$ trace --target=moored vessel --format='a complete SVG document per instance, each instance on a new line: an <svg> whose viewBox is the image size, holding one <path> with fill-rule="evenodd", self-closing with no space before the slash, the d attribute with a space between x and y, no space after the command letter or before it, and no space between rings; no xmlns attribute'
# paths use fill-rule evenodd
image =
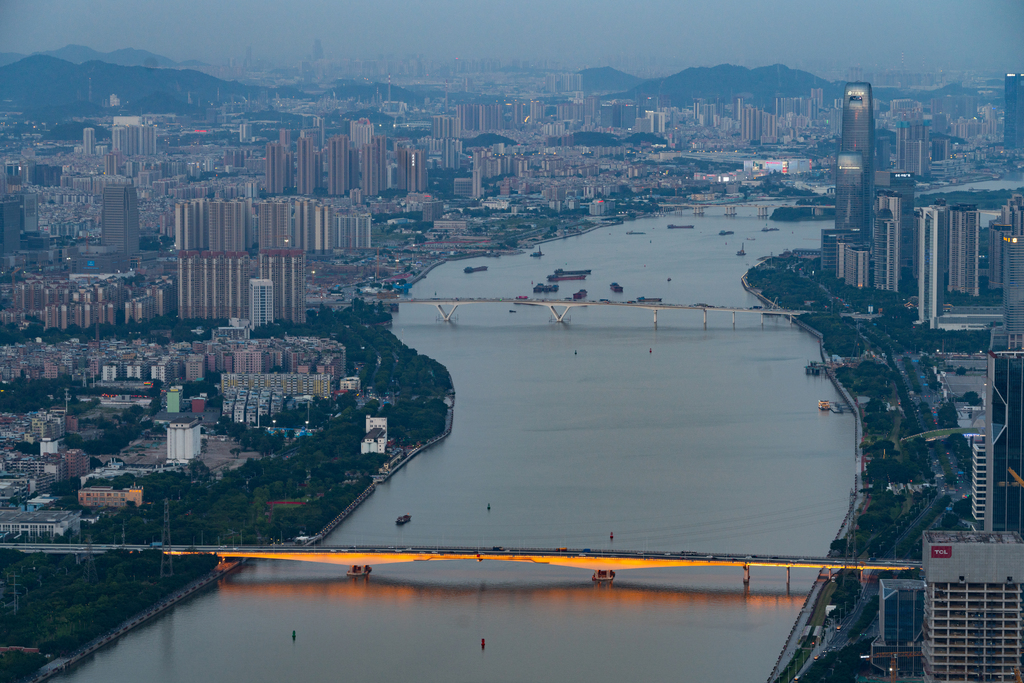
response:
<svg viewBox="0 0 1024 683"><path fill-rule="evenodd" d="M486 271L488 270L488 266L470 267L467 266L464 270L464 273L472 273Z"/></svg>
<svg viewBox="0 0 1024 683"><path fill-rule="evenodd" d="M610 288L613 292L620 293L624 292L623 291L623 287L616 282L612 282L614 283L611 283Z"/></svg>
<svg viewBox="0 0 1024 683"><path fill-rule="evenodd" d="M818 404L819 410L824 411L830 411L831 407L830 405L830 401L826 400L819 400Z"/></svg>
<svg viewBox="0 0 1024 683"><path fill-rule="evenodd" d="M613 581L615 574L614 570L594 570L592 581L604 583Z"/></svg>
<svg viewBox="0 0 1024 683"><path fill-rule="evenodd" d="M345 573L349 577L368 577L372 571L372 567L369 565L352 565L350 569Z"/></svg>
<svg viewBox="0 0 1024 683"><path fill-rule="evenodd" d="M670 224L666 227L669 229L694 229L694 225L682 225Z"/></svg>
<svg viewBox="0 0 1024 683"><path fill-rule="evenodd" d="M411 521L411 515L406 514L401 516L396 519L396 525L403 525Z"/></svg>

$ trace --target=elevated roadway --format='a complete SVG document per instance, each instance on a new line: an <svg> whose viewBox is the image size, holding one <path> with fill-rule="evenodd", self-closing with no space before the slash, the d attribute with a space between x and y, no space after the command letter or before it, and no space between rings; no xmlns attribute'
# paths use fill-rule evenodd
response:
<svg viewBox="0 0 1024 683"><path fill-rule="evenodd" d="M716 306L705 304L694 304L690 305L666 303L647 300L615 301L594 301L563 299L507 298L429 298L427 299L408 299L396 300L401 304L434 305L445 322L450 322L452 316L460 306L475 304L509 304L545 307L549 309L556 322L564 322L565 315L573 308L604 306L632 308L652 311L654 315L654 323L657 324L659 311L681 310L686 311L703 311L703 322L706 328L708 311L731 313L733 325L737 314L759 314L763 323L764 315L793 318L808 311L777 308L739 308Z"/></svg>
<svg viewBox="0 0 1024 683"><path fill-rule="evenodd" d="M591 570L621 570L669 567L735 567L744 571L744 582L749 582L750 567L803 568L834 571L849 569L861 571L895 571L920 568L921 562L894 560L857 561L828 557L678 552L622 551L557 548L390 546L303 546L281 545L259 546L177 546L161 548L172 555L198 554L214 554L222 558L300 561L346 566L465 560L531 563ZM82 555L89 552L89 546L78 544L0 544L1 547L33 552ZM146 545L97 545L90 548L95 553L113 550L141 551L154 549Z"/></svg>

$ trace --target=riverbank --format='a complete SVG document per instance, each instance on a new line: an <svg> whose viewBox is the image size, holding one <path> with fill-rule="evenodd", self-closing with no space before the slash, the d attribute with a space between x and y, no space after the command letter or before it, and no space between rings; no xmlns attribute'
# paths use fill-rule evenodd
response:
<svg viewBox="0 0 1024 683"><path fill-rule="evenodd" d="M245 560L240 561L221 562L213 571L181 588L143 611L132 616L113 629L84 645L67 656L54 659L30 677L22 679L19 683L37 683L48 679L73 667L87 657L120 638L135 628L168 610L175 605L192 596L211 584L237 569Z"/></svg>

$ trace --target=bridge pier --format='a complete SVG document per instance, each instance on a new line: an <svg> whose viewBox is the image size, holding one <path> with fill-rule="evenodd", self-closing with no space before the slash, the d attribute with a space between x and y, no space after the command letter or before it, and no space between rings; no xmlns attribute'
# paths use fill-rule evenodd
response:
<svg viewBox="0 0 1024 683"><path fill-rule="evenodd" d="M653 314L653 318L654 326L657 327L658 319L658 310L654 308Z"/></svg>
<svg viewBox="0 0 1024 683"><path fill-rule="evenodd" d="M786 580L787 590L788 590L790 583L790 577L791 567L786 566Z"/></svg>
<svg viewBox="0 0 1024 683"><path fill-rule="evenodd" d="M706 331L707 325L707 309L703 309L703 326Z"/></svg>
<svg viewBox="0 0 1024 683"><path fill-rule="evenodd" d="M734 310L732 313L732 325L735 330L736 322L736 313Z"/></svg>
<svg viewBox="0 0 1024 683"><path fill-rule="evenodd" d="M565 315L567 314L570 308L569 305L565 307L561 315L557 313L553 305L548 305L548 307L554 317L556 322L563 323Z"/></svg>
<svg viewBox="0 0 1024 683"><path fill-rule="evenodd" d="M436 304L436 307L442 317L444 322L450 322L452 315L458 307L459 304L454 304L449 312L445 314L445 312L440 304Z"/></svg>
<svg viewBox="0 0 1024 683"><path fill-rule="evenodd" d="M744 572L743 583L748 586L750 582L750 565L744 564Z"/></svg>
<svg viewBox="0 0 1024 683"><path fill-rule="evenodd" d="M764 328L764 315L762 312L760 315L760 321L762 329Z"/></svg>

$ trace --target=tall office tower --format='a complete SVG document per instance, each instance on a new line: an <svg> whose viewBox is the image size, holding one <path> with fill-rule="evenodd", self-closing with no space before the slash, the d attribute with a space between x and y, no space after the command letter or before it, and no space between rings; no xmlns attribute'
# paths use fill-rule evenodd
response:
<svg viewBox="0 0 1024 683"><path fill-rule="evenodd" d="M371 140L374 135L374 124L365 118L361 118L350 122L350 128L349 135L353 148L360 149L365 145L370 144Z"/></svg>
<svg viewBox="0 0 1024 683"><path fill-rule="evenodd" d="M1021 587L1024 564L1024 543L1018 533L986 533L962 531L925 531L923 541L923 574L926 578L923 655L925 683L956 681L1015 681L1014 669L1020 666L1022 639Z"/></svg>
<svg viewBox="0 0 1024 683"><path fill-rule="evenodd" d="M457 138L460 136L459 121L456 117L445 115L437 115L432 117L432 137L436 139Z"/></svg>
<svg viewBox="0 0 1024 683"><path fill-rule="evenodd" d="M275 319L284 319L303 324L306 319L305 290L305 252L295 249L277 249L265 250L261 249L259 253L259 278L272 281L273 286L274 308Z"/></svg>
<svg viewBox="0 0 1024 683"><path fill-rule="evenodd" d="M986 485L987 495L984 524L985 531L1022 531L1024 527L1024 489L1010 470L1024 478L1024 450L1021 446L1024 421L1024 354L1020 350L1020 332L1015 335L1018 350L994 351L989 354L986 393ZM1012 313L1020 318L1021 312L1020 302ZM1008 238L1015 241L1023 238Z"/></svg>
<svg viewBox="0 0 1024 683"><path fill-rule="evenodd" d="M102 198L102 245L113 247L117 253L123 253L132 256L139 253L139 215L136 189L132 186L117 185L104 187Z"/></svg>
<svg viewBox="0 0 1024 683"><path fill-rule="evenodd" d="M104 174L109 176L118 175L119 159L119 155L115 153L109 153L104 156Z"/></svg>
<svg viewBox="0 0 1024 683"><path fill-rule="evenodd" d="M269 201L258 204L259 236L259 249L287 249L292 247L291 235L291 204L286 201Z"/></svg>
<svg viewBox="0 0 1024 683"><path fill-rule="evenodd" d="M273 282L268 279L250 279L250 320L252 327L256 327L272 323L275 319L274 314Z"/></svg>
<svg viewBox="0 0 1024 683"><path fill-rule="evenodd" d="M426 156L424 150L404 147L397 151L397 183L398 189L414 192L425 192L427 188L427 179Z"/></svg>
<svg viewBox="0 0 1024 683"><path fill-rule="evenodd" d="M879 603L879 636L872 642L870 662L888 674L891 658L897 658L898 674L921 676L922 671L921 656L926 588L926 581L905 579L882 579L878 581Z"/></svg>
<svg viewBox="0 0 1024 683"><path fill-rule="evenodd" d="M533 124L539 124L545 117L545 107L544 102L533 100L529 104L529 122ZM477 119L477 126L475 129L479 130L479 119Z"/></svg>
<svg viewBox="0 0 1024 683"><path fill-rule="evenodd" d="M386 145L386 138L382 136L372 136L370 144L362 146L361 155L361 188L364 197L376 196L387 188L386 177L387 168Z"/></svg>
<svg viewBox="0 0 1024 683"><path fill-rule="evenodd" d="M339 135L329 138L328 143L328 194L334 196L344 196L352 186L350 173L351 163L351 152L348 135Z"/></svg>
<svg viewBox="0 0 1024 683"><path fill-rule="evenodd" d="M965 293L974 296L980 296L978 269L979 257L979 215L976 205L958 204L948 208L948 229L949 239L948 268L949 272L948 291Z"/></svg>
<svg viewBox="0 0 1024 683"><path fill-rule="evenodd" d="M899 193L887 190L878 190L876 194L875 223L873 239L874 283L875 288L888 291L898 291L900 272L901 227L900 223L902 198Z"/></svg>
<svg viewBox="0 0 1024 683"><path fill-rule="evenodd" d="M20 249L20 237L22 230L22 218L21 201L16 197L12 196L4 197L0 196L0 236L3 240L3 255L11 254Z"/></svg>
<svg viewBox="0 0 1024 683"><path fill-rule="evenodd" d="M290 247L308 252L312 250L311 244L314 240L314 213L318 203L313 200L301 199L293 203L293 211L294 237Z"/></svg>
<svg viewBox="0 0 1024 683"><path fill-rule="evenodd" d="M874 130L872 90L870 84L861 82L851 82L846 85L843 100L842 125L841 139L837 157L836 190L837 204L835 230L851 233L849 240L863 249L870 249L870 242L873 225L874 185ZM823 239L822 268L827 268L826 256L834 268L831 254L826 255Z"/></svg>
<svg viewBox="0 0 1024 683"><path fill-rule="evenodd" d="M1000 223L1011 226L1014 235L1024 235L1024 195L1018 194L1013 194L1006 204L1001 209Z"/></svg>
<svg viewBox="0 0 1024 683"><path fill-rule="evenodd" d="M249 296L250 260L247 252L180 251L178 257L178 314L181 319L249 318Z"/></svg>
<svg viewBox="0 0 1024 683"><path fill-rule="evenodd" d="M247 251L251 244L247 243L248 204L244 201L230 201L216 200L208 202L209 228L209 249L218 252L238 252Z"/></svg>
<svg viewBox="0 0 1024 683"><path fill-rule="evenodd" d="M870 255L867 250L857 249L853 244L844 242L837 242L837 277L843 279L846 285L861 288L869 286L869 279Z"/></svg>
<svg viewBox="0 0 1024 683"><path fill-rule="evenodd" d="M878 174L890 168L891 162L891 140L887 137L876 137L875 144L875 159L874 164L876 179Z"/></svg>
<svg viewBox="0 0 1024 683"><path fill-rule="evenodd" d="M1010 234L1003 237L1003 247L1001 251L1002 263L1003 317L1004 328L1008 336L1008 349L1024 349L1024 237Z"/></svg>
<svg viewBox="0 0 1024 683"><path fill-rule="evenodd" d="M316 150L314 137L300 137L297 141L297 163L296 186L298 195L312 195L318 183L319 175L316 165L315 154Z"/></svg>
<svg viewBox="0 0 1024 683"><path fill-rule="evenodd" d="M334 246L338 248L347 249L371 249L371 237L372 219L369 214L341 214L335 216L336 229Z"/></svg>
<svg viewBox="0 0 1024 683"><path fill-rule="evenodd" d="M1001 223L997 221L990 221L988 235L988 289L1002 289L1005 277L1005 267L1004 238L1013 235L1010 225Z"/></svg>
<svg viewBox="0 0 1024 683"><path fill-rule="evenodd" d="M282 194L286 186L287 175L286 171L287 157L286 148L279 143L268 143L266 147L265 168L265 184L268 194Z"/></svg>
<svg viewBox="0 0 1024 683"><path fill-rule="evenodd" d="M318 38L314 40L313 52L312 57L314 61L316 61L324 59L324 52L322 47L321 40Z"/></svg>
<svg viewBox="0 0 1024 683"><path fill-rule="evenodd" d="M177 202L174 209L175 219L175 248L180 251L202 251L210 248L209 233L209 208L206 200L200 199Z"/></svg>
<svg viewBox="0 0 1024 683"><path fill-rule="evenodd" d="M285 151L290 151L291 143L291 131L283 128L279 130L279 139L278 144L282 145L285 149Z"/></svg>
<svg viewBox="0 0 1024 683"><path fill-rule="evenodd" d="M931 152L930 137L930 121L896 121L897 138L896 157L896 170L912 173L919 178L930 178L930 156Z"/></svg>
<svg viewBox="0 0 1024 683"><path fill-rule="evenodd" d="M331 206L319 205L313 209L313 228L311 238L307 246L307 251L319 253L330 253L335 246L333 242L334 230L333 210Z"/></svg>
<svg viewBox="0 0 1024 683"><path fill-rule="evenodd" d="M1004 98L1005 104L1004 127L1004 147L1008 149L1024 149L1024 73L1018 74L1007 74L1005 78L1005 85Z"/></svg>
<svg viewBox="0 0 1024 683"><path fill-rule="evenodd" d="M865 234L864 221L863 188L866 183L865 166L862 154L858 152L843 152L838 155L836 175L836 205L835 232L844 236L842 241L849 242L857 248L865 248L870 242L869 236ZM822 240L822 269L831 272L836 268L837 254ZM837 277L843 277L843 273L837 271Z"/></svg>
<svg viewBox="0 0 1024 683"><path fill-rule="evenodd" d="M899 223L900 235L900 268L912 268L912 277L917 278L916 262L917 252L915 235L916 233L916 221L914 215L915 187L915 181L912 174L885 170L875 172L875 183L876 187L897 193L900 197Z"/></svg>
<svg viewBox="0 0 1024 683"><path fill-rule="evenodd" d="M930 206L917 210L918 228L919 265L918 288L918 322L928 323L932 329L938 328L938 317L943 314L945 261L948 251L947 245L948 213L945 206Z"/></svg>
<svg viewBox="0 0 1024 683"><path fill-rule="evenodd" d="M95 153L96 140L95 133L95 129L90 127L83 128L83 153L87 155L94 155Z"/></svg>

